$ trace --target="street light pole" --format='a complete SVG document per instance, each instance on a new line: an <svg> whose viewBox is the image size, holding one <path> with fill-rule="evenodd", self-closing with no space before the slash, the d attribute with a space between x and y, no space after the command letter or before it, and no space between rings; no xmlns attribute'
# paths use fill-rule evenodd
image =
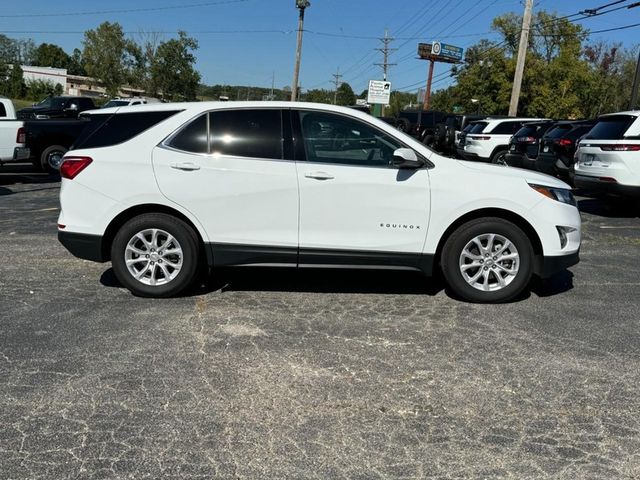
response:
<svg viewBox="0 0 640 480"><path fill-rule="evenodd" d="M304 17L305 9L310 6L310 2L307 0L296 0L296 6L299 10L299 17L297 37L296 58L295 63L291 97L291 101L297 101L298 90L299 72L301 60L301 53L303 34Z"/></svg>

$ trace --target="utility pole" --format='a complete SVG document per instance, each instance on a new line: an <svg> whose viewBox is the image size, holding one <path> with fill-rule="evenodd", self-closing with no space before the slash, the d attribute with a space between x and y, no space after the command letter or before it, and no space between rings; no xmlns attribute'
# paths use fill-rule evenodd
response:
<svg viewBox="0 0 640 480"><path fill-rule="evenodd" d="M638 92L640 80L640 52L639 52L635 75L632 90L631 99L629 107L630 110L636 109L638 106Z"/></svg>
<svg viewBox="0 0 640 480"><path fill-rule="evenodd" d="M336 73L331 75L334 77L335 90L334 88L334 95L333 104L336 105L337 103L337 96L338 90L340 83L340 79L343 75L339 73L339 66Z"/></svg>
<svg viewBox="0 0 640 480"><path fill-rule="evenodd" d="M426 111L429 110L432 85L433 74L435 61L432 57L429 60L429 66L425 93L422 110ZM419 116L421 120L421 112L419 112Z"/></svg>
<svg viewBox="0 0 640 480"><path fill-rule="evenodd" d="M299 17L297 37L296 55L292 88L291 97L291 101L297 101L299 75L303 34L304 20L305 9L310 6L310 2L307 0L296 0L296 6L299 10Z"/></svg>
<svg viewBox="0 0 640 480"><path fill-rule="evenodd" d="M514 78L509 110L508 116L516 116L517 114L520 93L525 64L525 60L528 47L528 43L533 5L533 0L526 0L524 13L516 67Z"/></svg>
<svg viewBox="0 0 640 480"><path fill-rule="evenodd" d="M383 44L382 48L375 49L383 53L383 63L377 63L373 65L382 66L383 72L383 80L387 82L388 67L397 65L398 64L388 62L389 53L398 49L389 48L390 43L395 40L393 37L389 37L388 33L388 29L385 29L385 33L384 37L379 39ZM381 115L384 116L384 110L386 106L382 105L382 110Z"/></svg>

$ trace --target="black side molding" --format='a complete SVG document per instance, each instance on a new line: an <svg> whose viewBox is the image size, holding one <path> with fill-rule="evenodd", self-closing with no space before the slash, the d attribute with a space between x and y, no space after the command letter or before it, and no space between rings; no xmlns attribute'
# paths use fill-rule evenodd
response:
<svg viewBox="0 0 640 480"><path fill-rule="evenodd" d="M58 233L58 240L70 253L79 258L96 262L104 262L107 260L102 253L102 236L70 232L59 230Z"/></svg>

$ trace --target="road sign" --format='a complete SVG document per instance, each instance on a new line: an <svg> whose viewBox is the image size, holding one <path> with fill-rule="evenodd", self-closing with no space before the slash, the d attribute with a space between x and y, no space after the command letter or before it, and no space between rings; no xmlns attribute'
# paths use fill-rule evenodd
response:
<svg viewBox="0 0 640 480"><path fill-rule="evenodd" d="M389 104L391 91L391 82L385 81L374 80L370 80L369 83L368 93L368 97L367 102L370 104L381 104L385 105Z"/></svg>

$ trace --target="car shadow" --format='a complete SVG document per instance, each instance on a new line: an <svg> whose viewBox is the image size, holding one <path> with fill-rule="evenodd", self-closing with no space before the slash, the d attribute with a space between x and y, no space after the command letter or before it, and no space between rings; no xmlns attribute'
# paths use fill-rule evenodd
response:
<svg viewBox="0 0 640 480"><path fill-rule="evenodd" d="M620 197L608 197L606 198L587 198L581 199L577 202L580 212L602 217L611 218L636 218L640 217L640 200Z"/></svg>
<svg viewBox="0 0 640 480"><path fill-rule="evenodd" d="M209 276L181 296L199 296L217 291L224 292L243 291L321 293L386 294L409 295L427 295L434 296L445 288L444 283L439 277L428 278L418 272L379 270L321 269L304 269L243 267L237 268L220 269L215 275ZM100 279L101 284L108 287L124 288L116 278L112 268L108 268L102 275Z"/></svg>
<svg viewBox="0 0 640 480"><path fill-rule="evenodd" d="M423 295L434 296L443 291L449 297L455 300L464 301L447 287L441 275L426 277L418 272L382 270L320 269L293 269L247 267L222 269L214 275L206 277L181 295L183 297L199 296L215 292L278 292L360 294ZM528 289L508 303L516 303L528 299L532 293L539 297L549 297L563 293L573 289L573 274L566 270L546 279L533 278ZM115 275L111 267L103 272L99 282L104 286L114 288L124 288Z"/></svg>
<svg viewBox="0 0 640 480"><path fill-rule="evenodd" d="M27 184L32 185L56 183L60 181L60 175L47 173L39 171L30 163L26 164L15 164L11 163L0 166L0 186L8 186L22 184ZM2 188L0 195L7 195L17 193L8 188Z"/></svg>

